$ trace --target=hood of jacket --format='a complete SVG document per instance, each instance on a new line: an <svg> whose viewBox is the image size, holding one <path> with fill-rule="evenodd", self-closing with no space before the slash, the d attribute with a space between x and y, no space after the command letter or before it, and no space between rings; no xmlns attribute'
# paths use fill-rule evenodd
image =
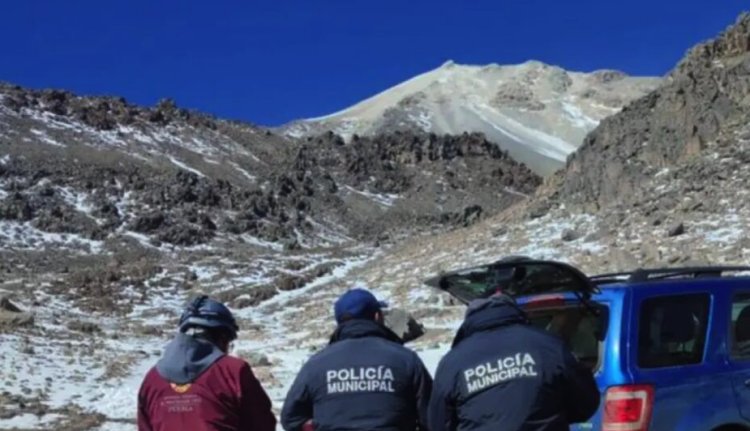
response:
<svg viewBox="0 0 750 431"><path fill-rule="evenodd" d="M354 319L340 324L336 329L330 339L331 344L342 340L369 337L376 337L383 338L400 344L404 344L401 338L388 328L383 325L372 320L360 319Z"/></svg>
<svg viewBox="0 0 750 431"><path fill-rule="evenodd" d="M211 342L178 332L175 337L166 347L163 355L156 365L157 372L164 378L170 382L178 384L184 384L193 382L215 362L226 354Z"/></svg>
<svg viewBox="0 0 750 431"><path fill-rule="evenodd" d="M511 298L500 296L492 296L492 297L473 301L470 303L466 312L464 321L457 332L452 344L453 348L465 339L479 332L490 330L505 326L516 324L528 324L528 319L526 315Z"/></svg>

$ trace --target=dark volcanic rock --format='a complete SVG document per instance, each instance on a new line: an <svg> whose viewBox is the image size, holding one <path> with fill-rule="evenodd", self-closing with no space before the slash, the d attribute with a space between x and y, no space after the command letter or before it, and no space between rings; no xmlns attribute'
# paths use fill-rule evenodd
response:
<svg viewBox="0 0 750 431"><path fill-rule="evenodd" d="M417 231L433 231L471 225L524 199L542 183L540 178L480 134L454 136L401 132L353 138L349 142L331 132L299 141L285 140L247 125L218 120L179 108L172 100L164 99L151 109L134 106L119 97L81 97L62 90L35 91L0 83L1 102L16 113L0 112L0 122L11 124L13 131L27 134L6 143L12 154L0 162L0 179L4 193L0 205L0 219L31 223L46 232L75 233L90 239L118 242L128 230L149 236L151 244L167 243L180 246L194 246L219 237L252 243L261 240L283 244L290 251L317 245L323 237L373 241L384 235L399 238Z"/></svg>
<svg viewBox="0 0 750 431"><path fill-rule="evenodd" d="M699 154L715 141L722 131L748 123L750 111L750 55L750 15L742 15L734 25L716 39L696 46L672 72L665 84L648 95L624 107L622 112L607 118L587 136L582 146L570 158L562 179L560 199L597 206L640 199L649 182L659 170L689 160ZM710 182L713 178L700 175L693 182Z"/></svg>
<svg viewBox="0 0 750 431"><path fill-rule="evenodd" d="M681 235L685 233L686 229L683 223L679 223L675 225L671 227L670 227L667 233L668 237L673 237Z"/></svg>
<svg viewBox="0 0 750 431"><path fill-rule="evenodd" d="M23 221L31 220L33 216L33 210L26 197L18 192L13 194L0 202L0 219Z"/></svg>

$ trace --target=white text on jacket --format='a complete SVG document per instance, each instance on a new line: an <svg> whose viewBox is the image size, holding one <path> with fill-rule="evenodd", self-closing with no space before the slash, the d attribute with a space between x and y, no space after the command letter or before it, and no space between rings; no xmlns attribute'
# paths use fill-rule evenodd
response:
<svg viewBox="0 0 750 431"><path fill-rule="evenodd" d="M519 353L513 356L510 356L493 361L486 362L469 369L464 370L464 376L469 394L482 390L500 383L519 378L528 377L536 377L537 373L535 367L536 363L533 357L528 353Z"/></svg>
<svg viewBox="0 0 750 431"><path fill-rule="evenodd" d="M383 366L373 367L346 368L335 370L328 370L326 375L328 394L354 392L394 392L393 384L394 378L391 368Z"/></svg>

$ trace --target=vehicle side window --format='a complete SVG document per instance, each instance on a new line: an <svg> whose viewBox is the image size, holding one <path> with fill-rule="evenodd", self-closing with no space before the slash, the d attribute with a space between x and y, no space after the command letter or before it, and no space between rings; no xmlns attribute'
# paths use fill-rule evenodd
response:
<svg viewBox="0 0 750 431"><path fill-rule="evenodd" d="M638 365L642 368L652 368L667 367L701 363L704 354L710 298L708 294L692 294L665 296L646 299L642 302L639 316Z"/></svg>
<svg viewBox="0 0 750 431"><path fill-rule="evenodd" d="M732 302L731 320L732 344L731 357L735 359L750 360L750 292L735 295Z"/></svg>

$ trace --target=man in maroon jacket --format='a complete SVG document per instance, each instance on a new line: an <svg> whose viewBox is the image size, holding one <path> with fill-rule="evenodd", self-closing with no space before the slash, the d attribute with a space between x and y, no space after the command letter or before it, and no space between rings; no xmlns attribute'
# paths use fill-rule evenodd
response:
<svg viewBox="0 0 750 431"><path fill-rule="evenodd" d="M231 313L224 305L205 296L201 296L192 301L181 317L178 335L168 344L161 359L146 375L139 392L138 403L138 431L275 431L276 419L272 412L270 399L246 362L227 355L230 343L236 338L238 327Z"/></svg>

